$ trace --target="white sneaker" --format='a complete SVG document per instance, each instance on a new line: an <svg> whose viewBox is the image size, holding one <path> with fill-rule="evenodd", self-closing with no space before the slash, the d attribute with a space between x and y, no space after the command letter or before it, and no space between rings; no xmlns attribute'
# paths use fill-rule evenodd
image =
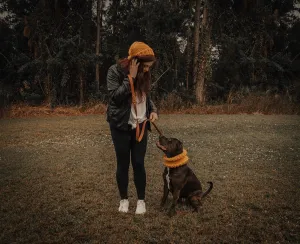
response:
<svg viewBox="0 0 300 244"><path fill-rule="evenodd" d="M139 214L145 214L146 212L145 201L143 200L139 200L137 201L137 205L136 212L134 213Z"/></svg>
<svg viewBox="0 0 300 244"><path fill-rule="evenodd" d="M129 206L129 202L128 199L122 199L120 202L119 208L118 211L121 212L127 213L128 211Z"/></svg>

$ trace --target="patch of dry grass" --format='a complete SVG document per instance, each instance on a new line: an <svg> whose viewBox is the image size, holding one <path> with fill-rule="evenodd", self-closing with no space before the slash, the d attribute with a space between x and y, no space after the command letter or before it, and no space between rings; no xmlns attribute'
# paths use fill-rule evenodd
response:
<svg viewBox="0 0 300 244"><path fill-rule="evenodd" d="M61 116L76 116L94 114L104 114L106 111L106 106L103 104L91 104L80 107L78 106L58 106L54 108L50 108L50 106L48 105L36 106L31 106L24 104L15 104L10 107L10 109L6 111L5 115L2 117L13 118L38 117Z"/></svg>
<svg viewBox="0 0 300 244"><path fill-rule="evenodd" d="M162 113L173 114L171 113L190 114L264 114L268 115L273 114L281 114L300 115L300 104L295 103L290 101L287 97L283 96L275 95L258 95L252 94L245 96L239 96L231 93L228 97L227 102L222 104L216 105L207 105L201 106L190 103L192 102L187 102L177 95L172 92L166 99L160 101L158 105Z"/></svg>
<svg viewBox="0 0 300 244"><path fill-rule="evenodd" d="M170 93L166 98L158 102L157 105L161 114L264 114L268 115L273 114L279 114L300 115L300 104L290 102L288 98L277 95L266 95L262 96L253 94L253 95L242 96L238 94L230 94L226 103L217 105L207 105L203 106L195 105L188 101L185 101L175 93ZM77 106L58 106L52 109L48 105L36 106L31 106L24 104L14 104L9 108L11 109L1 110L0 114L0 118L13 118L36 117L67 116L76 116L96 114L105 114L106 110L106 105L95 101L88 103L81 107Z"/></svg>
<svg viewBox="0 0 300 244"><path fill-rule="evenodd" d="M129 214L119 214L117 210L119 201L115 179L115 157L108 126L103 115L90 115L92 116L6 119L0 121L0 243L273 243L300 243L300 195L299 191L300 183L300 124L298 116L282 116L242 115L235 116L221 115L161 115L157 124L165 135L176 137L182 140L190 158L190 166L202 182L204 189L207 181L214 181L214 188L205 200L202 211L198 214L193 213L186 206L180 206L178 215L172 218L167 217L166 213L159 211L159 202L162 195L162 153L154 146L158 135L154 132L149 134L149 145L146 157L147 185L146 197L147 213L144 217L135 215L136 194L133 184L133 176L131 168L129 190L130 210Z"/></svg>

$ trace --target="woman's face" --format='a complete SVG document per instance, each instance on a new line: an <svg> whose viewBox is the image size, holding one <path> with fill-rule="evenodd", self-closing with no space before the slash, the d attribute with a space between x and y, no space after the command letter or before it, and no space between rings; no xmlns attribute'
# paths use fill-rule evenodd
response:
<svg viewBox="0 0 300 244"><path fill-rule="evenodd" d="M148 62L143 62L143 72L145 73L149 71L154 62L152 61Z"/></svg>

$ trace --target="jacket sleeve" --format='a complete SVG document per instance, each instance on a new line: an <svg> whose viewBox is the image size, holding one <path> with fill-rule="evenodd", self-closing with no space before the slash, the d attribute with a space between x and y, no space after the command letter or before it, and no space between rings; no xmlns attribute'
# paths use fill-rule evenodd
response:
<svg viewBox="0 0 300 244"><path fill-rule="evenodd" d="M131 94L131 91L128 77L125 77L121 83L120 82L120 76L117 71L114 67L110 67L107 74L107 88L109 92L110 99L116 103L117 105L122 104L125 100L129 98Z"/></svg>
<svg viewBox="0 0 300 244"><path fill-rule="evenodd" d="M153 112L158 113L157 108L154 103L150 98L149 101L149 109L151 114Z"/></svg>

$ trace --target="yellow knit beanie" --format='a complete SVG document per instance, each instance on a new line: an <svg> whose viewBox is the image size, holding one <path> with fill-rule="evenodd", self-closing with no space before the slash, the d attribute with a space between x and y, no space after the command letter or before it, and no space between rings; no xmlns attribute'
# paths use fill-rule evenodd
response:
<svg viewBox="0 0 300 244"><path fill-rule="evenodd" d="M129 54L128 58L130 61L133 57L146 56L155 56L153 50L146 44L142 42L135 42L130 46L129 50L128 54Z"/></svg>

